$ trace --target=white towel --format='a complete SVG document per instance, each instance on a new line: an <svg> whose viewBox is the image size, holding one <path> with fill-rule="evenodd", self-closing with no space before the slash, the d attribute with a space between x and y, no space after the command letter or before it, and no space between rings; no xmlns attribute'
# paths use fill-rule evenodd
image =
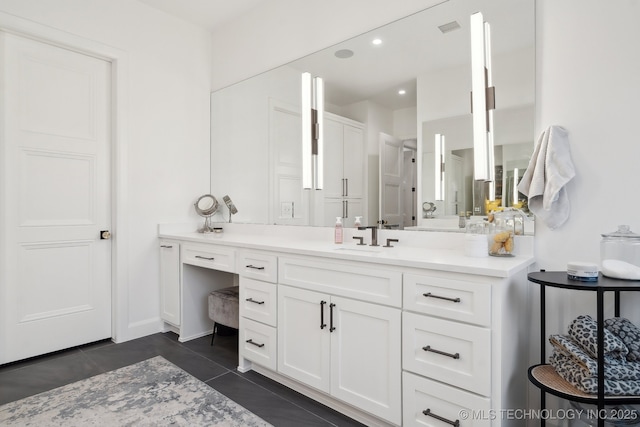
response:
<svg viewBox="0 0 640 427"><path fill-rule="evenodd" d="M575 175L575 170L571 159L567 132L564 128L557 126L551 126L540 135L540 136L529 164L518 186L518 190L527 196L529 209L551 229L555 229L561 225L568 219L570 211L569 200L565 186Z"/></svg>

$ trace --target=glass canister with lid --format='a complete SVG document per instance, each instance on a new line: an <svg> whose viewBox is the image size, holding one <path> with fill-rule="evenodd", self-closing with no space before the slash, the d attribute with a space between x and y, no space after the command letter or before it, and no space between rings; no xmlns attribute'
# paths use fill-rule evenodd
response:
<svg viewBox="0 0 640 427"><path fill-rule="evenodd" d="M607 275L617 276L618 274L613 272L609 274L606 273L611 269L606 267L609 260L609 268L612 265L620 268L631 267L631 270L636 270L633 266L640 268L640 234L633 233L628 225L619 225L617 230L614 232L603 234L600 246L601 264L603 274Z"/></svg>
<svg viewBox="0 0 640 427"><path fill-rule="evenodd" d="M517 211L505 210L505 211L493 213L489 218L491 223L491 230L487 237L488 241L488 251L490 256L500 256L504 257L515 256L515 241L514 236L524 234L524 216Z"/></svg>

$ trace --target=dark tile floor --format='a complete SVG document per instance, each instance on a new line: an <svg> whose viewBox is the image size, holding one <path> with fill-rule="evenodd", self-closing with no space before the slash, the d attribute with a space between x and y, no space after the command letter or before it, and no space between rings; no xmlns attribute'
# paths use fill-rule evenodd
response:
<svg viewBox="0 0 640 427"><path fill-rule="evenodd" d="M0 405L74 382L92 376L132 364L159 355L183 369L275 426L363 426L357 422L280 384L252 371L242 374L237 371L237 335L216 336L214 347L210 346L211 335L181 344L173 332L156 334L119 344L105 341L28 360L0 366Z"/></svg>

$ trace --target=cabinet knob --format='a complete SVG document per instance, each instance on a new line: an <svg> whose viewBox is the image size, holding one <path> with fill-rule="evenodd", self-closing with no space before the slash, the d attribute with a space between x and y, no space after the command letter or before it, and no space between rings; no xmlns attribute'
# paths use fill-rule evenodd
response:
<svg viewBox="0 0 640 427"><path fill-rule="evenodd" d="M111 238L111 234L109 230L104 230L100 231L100 239L103 240L108 240Z"/></svg>

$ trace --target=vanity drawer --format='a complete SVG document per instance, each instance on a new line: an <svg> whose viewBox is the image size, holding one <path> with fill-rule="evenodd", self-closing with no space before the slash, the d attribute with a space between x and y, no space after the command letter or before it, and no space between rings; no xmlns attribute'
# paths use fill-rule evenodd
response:
<svg viewBox="0 0 640 427"><path fill-rule="evenodd" d="M367 301L400 308L402 301L402 272L378 268L375 263L355 263L337 262L326 259L320 261L310 258L297 258L279 257L278 268L279 283L285 284L320 292Z"/></svg>
<svg viewBox="0 0 640 427"><path fill-rule="evenodd" d="M235 273L235 250L230 248L220 246L208 245L194 245L190 244L181 246L181 256L183 264L189 264L212 269Z"/></svg>
<svg viewBox="0 0 640 427"><path fill-rule="evenodd" d="M489 396L491 392L491 362L490 329L438 319L412 313L403 312L403 369L411 371L482 395Z"/></svg>
<svg viewBox="0 0 640 427"><path fill-rule="evenodd" d="M277 321L277 285L248 278L241 276L239 282L240 288L239 292L240 306L239 308L241 316L276 327Z"/></svg>
<svg viewBox="0 0 640 427"><path fill-rule="evenodd" d="M239 348L240 356L244 358L274 371L277 369L277 361L276 357L277 351L277 337L276 328L259 323L241 316L239 322Z"/></svg>
<svg viewBox="0 0 640 427"><path fill-rule="evenodd" d="M491 326L491 286L486 283L476 283L431 276L404 274L404 286L403 309L454 320L485 326Z"/></svg>
<svg viewBox="0 0 640 427"><path fill-rule="evenodd" d="M460 421L460 426L473 427L490 426L491 422L490 399L481 397L407 372L403 372L403 426L424 426L441 427L454 424L456 420ZM435 417L440 417L450 421L450 424Z"/></svg>
<svg viewBox="0 0 640 427"><path fill-rule="evenodd" d="M273 255L250 251L240 251L238 255L237 268L238 275L273 283L277 283L277 256Z"/></svg>

